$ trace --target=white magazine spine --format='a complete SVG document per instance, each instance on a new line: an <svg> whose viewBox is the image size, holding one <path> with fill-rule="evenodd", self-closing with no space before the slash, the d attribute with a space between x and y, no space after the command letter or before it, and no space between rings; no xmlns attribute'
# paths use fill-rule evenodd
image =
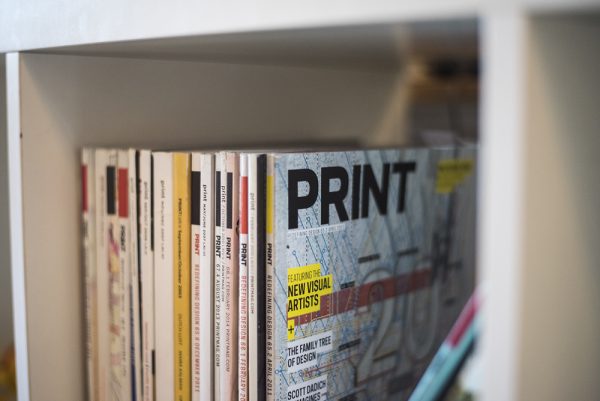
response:
<svg viewBox="0 0 600 401"><path fill-rule="evenodd" d="M214 357L213 346L213 313L214 291L213 285L214 279L214 156L210 154L201 154L201 172L200 225L201 229L200 246L200 267L204 278L200 284L200 317L203 324L200 330L200 345L199 349L200 359L200 400L205 401L213 400L214 396L213 387L214 383L213 364Z"/></svg>
<svg viewBox="0 0 600 401"><path fill-rule="evenodd" d="M110 340L110 356L109 360L110 366L110 386L108 399L122 401L127 395L124 382L126 375L126 345L124 344L123 319L122 268L120 246L120 225L118 213L118 151L109 149L106 173L106 205L107 218L106 233L107 259L109 278L110 328L109 332Z"/></svg>
<svg viewBox="0 0 600 401"><path fill-rule="evenodd" d="M239 264L239 296L238 309L239 313L238 348L238 401L248 401L248 364L249 360L248 345L248 321L249 317L248 312L248 154L240 154L239 159L239 257L238 266Z"/></svg>
<svg viewBox="0 0 600 401"><path fill-rule="evenodd" d="M110 352L110 320L109 287L107 235L106 194L106 170L108 162L108 152L104 149L97 149L94 153L95 178L93 184L95 188L94 194L96 207L95 212L95 245L96 251L95 255L97 270L96 278L97 288L97 313L98 319L97 323L98 337L98 400L103 401L109 401L109 382L110 362L109 358Z"/></svg>
<svg viewBox="0 0 600 401"><path fill-rule="evenodd" d="M222 297L223 271L222 253L223 225L223 214L221 206L221 199L224 195L222 189L222 178L224 174L224 154L221 152L216 154L215 159L215 181L214 186L215 192L214 201L215 215L214 233L215 239L214 246L215 250L214 265L214 325L214 391L215 399L219 399L220 395L221 381L221 376L220 371L222 355L221 344Z"/></svg>
<svg viewBox="0 0 600 401"><path fill-rule="evenodd" d="M140 231L139 236L140 258L141 294L142 346L142 393L144 401L154 401L154 393L153 357L154 347L154 267L152 237L152 167L151 152L147 150L140 150L139 155L139 184L138 194L139 200L139 223Z"/></svg>
<svg viewBox="0 0 600 401"><path fill-rule="evenodd" d="M238 338L237 334L238 322L238 252L239 238L237 234L239 189L239 154L232 152L225 152L225 182L221 184L225 192L221 204L224 223L223 264L223 287L222 308L221 351L222 358L220 367L221 373L220 399L227 401L237 400L238 348Z"/></svg>
<svg viewBox="0 0 600 401"><path fill-rule="evenodd" d="M96 281L95 212L95 197L94 151L88 148L84 148L81 155L82 179L82 219L83 249L84 253L83 260L85 283L85 305L86 345L87 379L87 389L88 399L92 401L98 401L98 339Z"/></svg>
<svg viewBox="0 0 600 401"><path fill-rule="evenodd" d="M157 152L153 154L154 208L154 235L155 303L155 366L156 400L172 400L174 396L174 347L173 318L174 314L173 293L173 215L172 154L163 152Z"/></svg>
<svg viewBox="0 0 600 401"><path fill-rule="evenodd" d="M248 395L249 401L258 401L258 391L257 387L258 381L257 360L258 356L257 337L258 326L257 305L257 257L256 253L257 249L257 204L256 200L257 192L257 154L250 154L248 157L248 362Z"/></svg>
<svg viewBox="0 0 600 401"><path fill-rule="evenodd" d="M117 205L119 226L118 237L117 236L120 247L119 254L120 265L119 292L120 299L119 303L120 309L120 342L121 362L123 374L120 380L122 391L122 399L126 400L131 399L132 394L131 343L131 279L131 259L130 261L131 248L129 205L130 201L129 197L128 184L129 155L127 150L118 150L117 193Z"/></svg>
<svg viewBox="0 0 600 401"><path fill-rule="evenodd" d="M200 307L200 299L201 295L200 284L207 277L201 277L201 236L200 215L201 209L200 205L201 181L201 163L200 154L192 153L191 162L191 242L190 248L191 252L191 351L192 353L191 358L191 397L192 401L200 401L200 383L201 379L200 372L200 334L201 326L207 324L201 320Z"/></svg>

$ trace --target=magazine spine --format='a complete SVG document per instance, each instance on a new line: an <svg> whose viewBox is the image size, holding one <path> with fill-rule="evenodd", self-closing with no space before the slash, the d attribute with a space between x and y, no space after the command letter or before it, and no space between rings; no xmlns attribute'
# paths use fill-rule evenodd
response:
<svg viewBox="0 0 600 401"><path fill-rule="evenodd" d="M155 395L157 400L170 400L174 398L174 362L173 316L174 312L173 303L173 217L172 154L164 152L155 152L153 156L154 240L155 247L154 258L155 285L154 289L155 321Z"/></svg>
<svg viewBox="0 0 600 401"><path fill-rule="evenodd" d="M267 358L266 343L266 250L266 222L267 202L266 169L267 157L265 154L257 155L256 162L256 261L256 303L257 327L256 331L257 353L257 393L258 401L266 401L266 362Z"/></svg>
<svg viewBox="0 0 600 401"><path fill-rule="evenodd" d="M134 149L129 149L128 183L129 197L129 216L130 222L129 226L130 234L130 295L130 320L131 366L132 400L136 400L141 399L142 395L141 384L141 349L140 316L140 291L139 270L140 256L138 228L138 207L137 180L138 176L137 159L137 151Z"/></svg>
<svg viewBox="0 0 600 401"><path fill-rule="evenodd" d="M95 246L96 250L95 257L97 269L96 273L97 293L97 303L98 373L98 399L102 401L108 400L109 388L109 373L111 368L109 356L111 351L110 318L109 281L107 237L107 218L106 173L108 158L108 152L104 149L97 149L94 153L95 177L94 181L95 191L95 203L96 207L95 214Z"/></svg>
<svg viewBox="0 0 600 401"><path fill-rule="evenodd" d="M257 154L249 154L248 159L248 359L249 363L248 370L248 395L249 401L258 401L258 351L257 330L258 332L257 311L257 205L256 200L257 192L256 166L257 158Z"/></svg>
<svg viewBox="0 0 600 401"><path fill-rule="evenodd" d="M192 389L191 397L192 401L200 401L200 332L202 325L200 309L200 299L201 295L200 286L202 280L200 268L201 238L200 216L201 210L200 204L201 192L201 177L202 175L200 154L193 153L191 157L191 246L191 324L192 330L191 347Z"/></svg>
<svg viewBox="0 0 600 401"><path fill-rule="evenodd" d="M237 228L239 221L239 211L238 207L239 193L239 154L232 152L225 152L225 181L221 183L224 191L221 201L224 233L224 250L222 250L222 259L223 281L221 343L221 377L220 400L231 401L236 400L238 395L237 386L238 382L237 377L238 340L237 336L238 314L238 250L239 238Z"/></svg>
<svg viewBox="0 0 600 401"><path fill-rule="evenodd" d="M221 363L222 359L221 340L222 306L223 262L222 258L223 254L222 250L223 228L223 213L221 205L221 198L223 195L222 184L224 173L224 155L221 151L215 157L214 207L215 211L214 235L215 239L214 244L214 391L215 399L220 398L221 380Z"/></svg>
<svg viewBox="0 0 600 401"><path fill-rule="evenodd" d="M125 367L123 365L122 333L121 319L122 315L121 306L121 271L119 235L119 217L117 212L118 202L118 186L117 182L118 162L117 151L110 150L108 156L108 161L106 169L106 179L107 245L107 261L109 273L110 343L110 383L109 398L123 400L126 394L124 388Z"/></svg>
<svg viewBox="0 0 600 401"><path fill-rule="evenodd" d="M249 323L248 330L249 352L249 374L248 385L250 401L264 401L266 396L265 379L266 360L265 335L265 231L266 185L265 181L266 173L266 154L249 154L248 159L248 272L249 279L248 294L248 303Z"/></svg>
<svg viewBox="0 0 600 401"><path fill-rule="evenodd" d="M214 359L213 346L213 335L214 325L213 318L214 290L213 286L214 278L214 156L210 154L202 154L200 158L201 165L200 210L200 292L199 296L200 314L200 319L203 323L200 328L199 339L200 344L199 349L200 400L205 401L213 400L214 395L213 389L214 381L213 363Z"/></svg>
<svg viewBox="0 0 600 401"><path fill-rule="evenodd" d="M186 153L173 153L173 243L174 247L173 260L174 322L173 320L174 339L175 395L175 401L189 401L191 388L190 341L190 332L191 328L190 315L190 225L190 155Z"/></svg>
<svg viewBox="0 0 600 401"><path fill-rule="evenodd" d="M238 386L239 392L238 401L248 401L248 154L240 154L239 159L239 259L238 263L239 267L239 299L238 306L239 314L238 347L239 351L238 356Z"/></svg>
<svg viewBox="0 0 600 401"><path fill-rule="evenodd" d="M274 244L275 234L274 230L275 206L274 202L275 198L274 190L275 156L270 154L267 159L266 196L266 248L265 252L266 262L265 294L266 298L266 397L267 401L271 401L275 400L274 385L275 378L274 373L274 349L276 337L274 319L274 282L275 276Z"/></svg>
<svg viewBox="0 0 600 401"><path fill-rule="evenodd" d="M138 197L139 234L141 294L141 324L142 346L142 393L144 401L154 401L153 353L154 349L154 268L152 234L152 167L151 152L147 150L139 150L138 165L139 185L137 193Z"/></svg>
<svg viewBox="0 0 600 401"><path fill-rule="evenodd" d="M120 348L122 373L121 382L123 399L129 399L133 394L132 358L131 357L131 333L132 329L131 318L131 309L132 299L130 277L131 279L131 263L130 259L131 249L130 250L131 243L129 221L130 220L129 209L129 158L128 152L124 150L118 150L117 190L118 228L117 241L120 247L119 252L119 287L120 329L119 328L120 338L119 346Z"/></svg>
<svg viewBox="0 0 600 401"><path fill-rule="evenodd" d="M95 235L95 195L94 190L95 184L94 153L92 149L84 148L81 155L82 224L83 248L83 270L85 287L85 310L86 344L87 389L88 399L92 401L98 400L98 340L97 317L96 276Z"/></svg>

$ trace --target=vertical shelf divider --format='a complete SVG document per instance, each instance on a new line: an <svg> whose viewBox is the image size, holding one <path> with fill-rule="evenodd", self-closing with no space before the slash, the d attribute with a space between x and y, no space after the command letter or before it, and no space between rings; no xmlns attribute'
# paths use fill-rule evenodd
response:
<svg viewBox="0 0 600 401"><path fill-rule="evenodd" d="M523 175L525 167L524 117L526 40L527 34L525 17L517 10L507 7L503 10L489 10L482 19L481 51L483 75L481 85L480 155L478 239L478 251L479 281L483 286L482 326L480 348L483 372L482 399L487 401L517 400L517 387L519 383L519 343L521 295L523 288L521 273L522 267L522 218L525 196Z"/></svg>
<svg viewBox="0 0 600 401"><path fill-rule="evenodd" d="M20 53L8 53L6 57L7 105L7 130L9 189L11 273L12 281L13 313L15 351L17 372L17 393L20 401L29 401L29 371L27 317L24 248L23 215L21 139L20 70Z"/></svg>

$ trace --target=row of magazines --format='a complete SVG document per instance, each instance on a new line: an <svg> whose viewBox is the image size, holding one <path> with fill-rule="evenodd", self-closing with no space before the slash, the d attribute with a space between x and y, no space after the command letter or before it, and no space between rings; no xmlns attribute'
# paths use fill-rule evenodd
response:
<svg viewBox="0 0 600 401"><path fill-rule="evenodd" d="M418 384L472 294L475 282L476 146L311 151L288 149L284 151L186 151L168 152L132 149L82 149L83 270L85 277L86 357L88 398L93 401L116 400L170 401L207 400L239 401L408 400Z"/></svg>

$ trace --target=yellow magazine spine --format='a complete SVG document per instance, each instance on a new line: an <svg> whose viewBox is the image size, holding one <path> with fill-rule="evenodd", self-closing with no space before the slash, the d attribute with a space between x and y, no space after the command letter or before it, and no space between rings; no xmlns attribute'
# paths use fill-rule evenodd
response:
<svg viewBox="0 0 600 401"><path fill-rule="evenodd" d="M275 390L274 360L275 356L274 350L275 344L275 329L274 320L275 316L274 309L275 305L274 300L274 294L275 264L273 251L275 234L274 230L275 208L275 185L274 181L275 175L275 164L274 155L268 155L267 159L266 190L266 273L265 295L266 299L266 373L266 401L274 401L276 397Z"/></svg>
<svg viewBox="0 0 600 401"><path fill-rule="evenodd" d="M191 345L190 334L191 326L190 281L191 277L190 266L190 232L191 228L190 205L190 156L186 153L174 153L173 158L173 191L174 201L173 205L174 231L174 236L173 240L174 248L173 256L174 260L173 268L174 280L174 353L175 401L191 401Z"/></svg>

